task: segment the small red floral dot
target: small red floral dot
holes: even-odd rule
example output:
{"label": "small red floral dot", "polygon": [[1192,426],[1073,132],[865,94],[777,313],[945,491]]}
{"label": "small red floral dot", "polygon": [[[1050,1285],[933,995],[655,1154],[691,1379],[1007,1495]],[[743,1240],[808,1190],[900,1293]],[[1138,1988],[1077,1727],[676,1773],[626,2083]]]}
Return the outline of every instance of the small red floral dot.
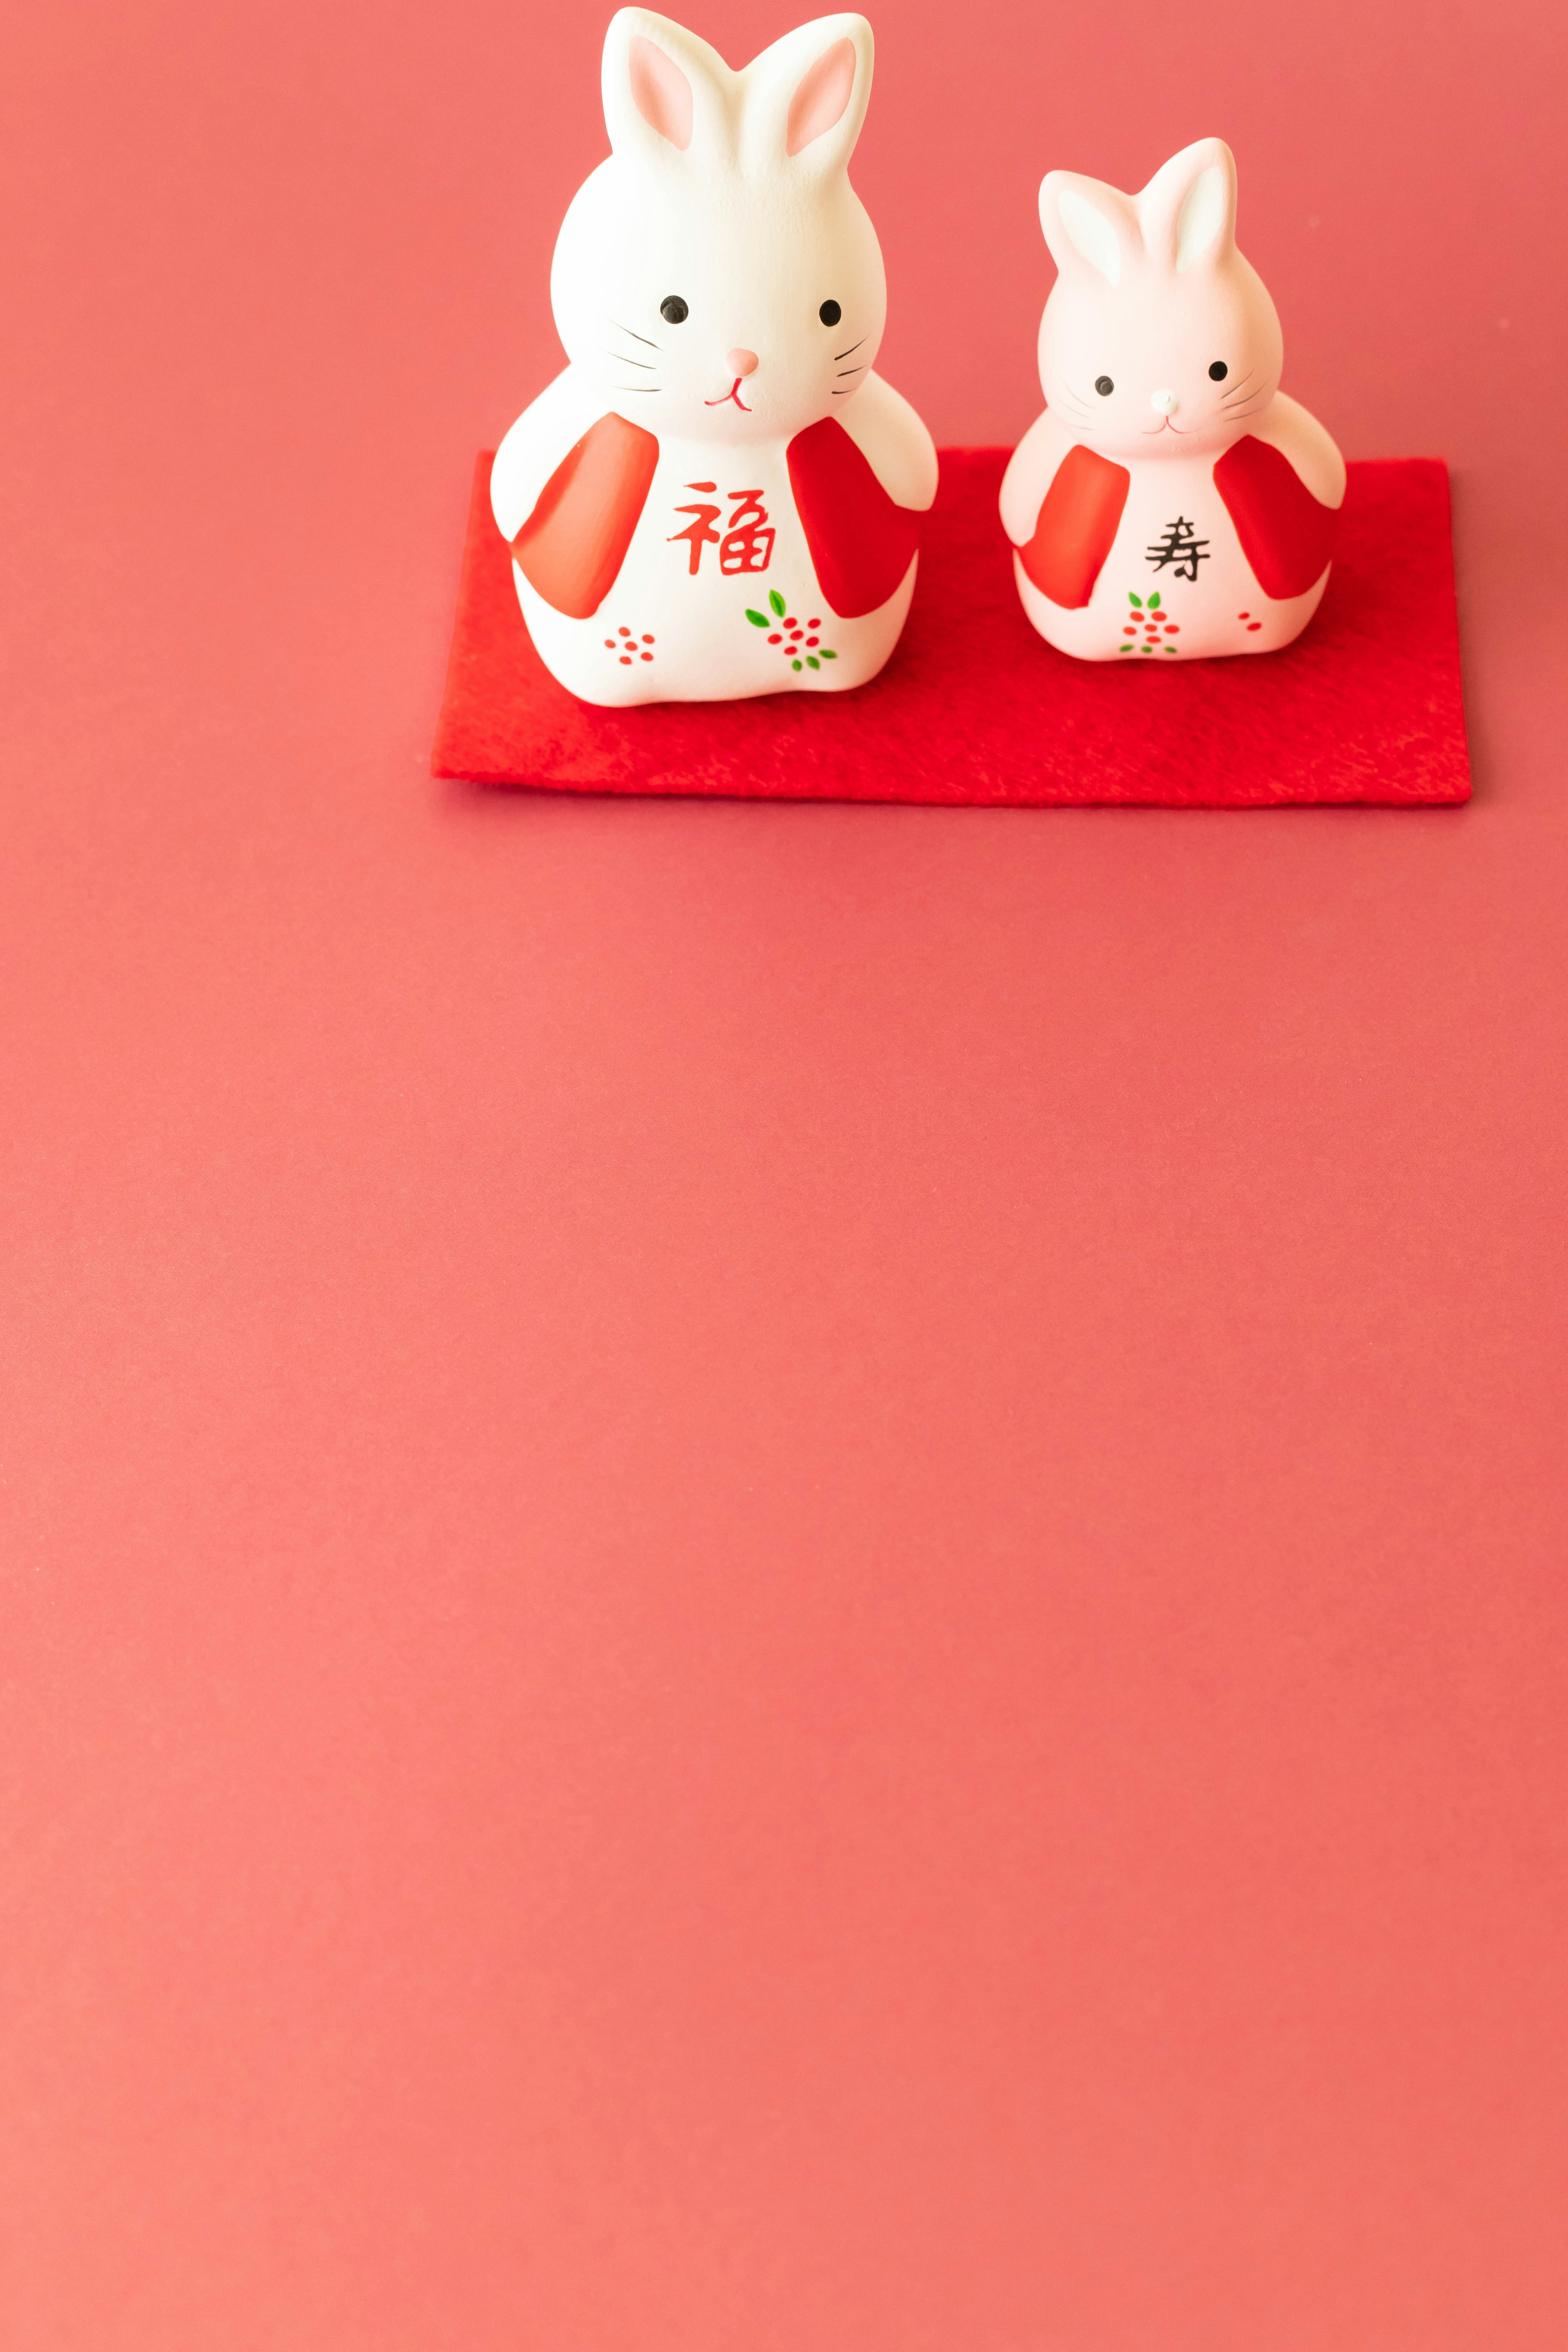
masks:
{"label": "small red floral dot", "polygon": [[621,666],[631,666],[632,656],[627,654],[624,654],[619,656]]}
{"label": "small red floral dot", "polygon": [[651,646],[657,641],[652,634],[645,633],[643,636],[642,642],[646,645]]}
{"label": "small red floral dot", "polygon": [[1165,626],[1165,635],[1173,635],[1179,633],[1179,625],[1168,624]]}
{"label": "small red floral dot", "polygon": [[782,634],[774,633],[769,635],[767,642],[771,645],[778,645],[783,642]]}
{"label": "small red floral dot", "polygon": [[1135,626],[1128,626],[1124,628],[1123,635],[1129,637],[1135,637],[1137,634]]}
{"label": "small red floral dot", "polygon": [[811,629],[819,629],[821,625],[820,616],[808,619],[807,627]]}
{"label": "small red floral dot", "polygon": [[820,641],[816,635],[810,635],[805,640],[808,648],[815,648]]}
{"label": "small red floral dot", "polygon": [[784,626],[790,630],[798,630],[800,625],[794,617],[786,615],[784,622]]}
{"label": "small red floral dot", "polygon": [[616,650],[616,641],[614,638],[604,641],[607,649]]}
{"label": "small red floral dot", "polygon": [[1238,614],[1238,618],[1244,621],[1247,620],[1249,616],[1248,613],[1245,611]]}
{"label": "small red floral dot", "polygon": [[633,633],[623,625],[618,631],[618,635],[625,639],[630,639]]}
{"label": "small red floral dot", "polygon": [[1261,629],[1262,624],[1255,621],[1247,623],[1247,626],[1248,634]]}
{"label": "small red floral dot", "polygon": [[651,662],[654,657],[652,654],[645,650],[641,654],[640,658],[645,662]]}

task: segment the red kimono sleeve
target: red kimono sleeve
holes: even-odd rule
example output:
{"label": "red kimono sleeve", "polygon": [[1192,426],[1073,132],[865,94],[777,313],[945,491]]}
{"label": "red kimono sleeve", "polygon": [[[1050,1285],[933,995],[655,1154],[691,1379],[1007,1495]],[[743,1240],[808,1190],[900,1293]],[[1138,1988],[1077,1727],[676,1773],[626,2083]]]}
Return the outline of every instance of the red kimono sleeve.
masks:
{"label": "red kimono sleeve", "polygon": [[1331,558],[1339,510],[1322,505],[1305,486],[1281,450],[1249,435],[1228,449],[1214,465],[1214,481],[1235,524],[1240,545],[1265,594],[1280,601],[1302,594],[1318,581]]}
{"label": "red kimono sleeve", "polygon": [[511,541],[511,551],[525,576],[544,601],[563,614],[579,619],[591,617],[614,584],[643,509],[658,460],[658,437],[612,413],[601,417],[569,452],[544,486],[530,517]]}
{"label": "red kimono sleeve", "polygon": [[1068,610],[1087,607],[1117,532],[1130,487],[1130,470],[1077,444],[1061,461],[1042,502],[1032,538],[1017,552],[1026,576],[1049,601]]}
{"label": "red kimono sleeve", "polygon": [[867,458],[836,417],[827,417],[796,436],[788,446],[787,459],[792,490],[823,596],[837,615],[847,619],[868,614],[886,603],[900,583],[918,548],[922,514],[900,505],[886,492]]}

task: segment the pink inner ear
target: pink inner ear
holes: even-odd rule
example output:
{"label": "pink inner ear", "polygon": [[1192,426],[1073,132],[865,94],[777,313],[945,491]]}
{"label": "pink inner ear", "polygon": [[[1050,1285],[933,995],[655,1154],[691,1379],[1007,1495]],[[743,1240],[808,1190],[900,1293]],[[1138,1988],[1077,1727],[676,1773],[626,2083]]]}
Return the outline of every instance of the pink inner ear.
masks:
{"label": "pink inner ear", "polygon": [[838,122],[847,108],[854,86],[857,57],[853,43],[842,37],[817,58],[799,83],[791,103],[787,121],[786,145],[788,155],[795,155]]}
{"label": "pink inner ear", "polygon": [[679,149],[688,149],[692,136],[693,103],[690,85],[678,66],[658,46],[642,36],[634,36],[629,45],[628,68],[631,90],[637,107],[648,124]]}

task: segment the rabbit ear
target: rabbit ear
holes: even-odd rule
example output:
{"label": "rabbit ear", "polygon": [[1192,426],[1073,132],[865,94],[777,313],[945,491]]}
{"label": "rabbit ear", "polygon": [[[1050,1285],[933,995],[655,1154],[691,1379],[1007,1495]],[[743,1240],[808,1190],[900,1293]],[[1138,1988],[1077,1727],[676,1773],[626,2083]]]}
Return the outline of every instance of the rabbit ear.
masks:
{"label": "rabbit ear", "polygon": [[623,8],[613,17],[606,36],[603,65],[604,107],[615,154],[668,160],[679,151],[722,152],[731,145],[731,104],[735,79],[716,52],[684,28],[644,8]]}
{"label": "rabbit ear", "polygon": [[1209,138],[1195,142],[1174,156],[1157,173],[1136,200],[1147,249],[1166,267],[1181,275],[1196,267],[1213,267],[1234,250],[1237,202],[1237,176],[1234,157],[1223,140]]}
{"label": "rabbit ear", "polygon": [[1058,170],[1047,174],[1039,194],[1040,218],[1047,247],[1064,275],[1092,273],[1112,287],[1119,285],[1139,251],[1141,243],[1136,215],[1129,199],[1121,192],[1089,178]]}
{"label": "rabbit ear", "polygon": [[742,135],[752,169],[764,174],[787,160],[795,170],[820,179],[847,168],[864,121],[872,75],[873,42],[870,26],[859,16],[845,15],[821,19],[795,30],[756,58],[742,76],[746,92]]}

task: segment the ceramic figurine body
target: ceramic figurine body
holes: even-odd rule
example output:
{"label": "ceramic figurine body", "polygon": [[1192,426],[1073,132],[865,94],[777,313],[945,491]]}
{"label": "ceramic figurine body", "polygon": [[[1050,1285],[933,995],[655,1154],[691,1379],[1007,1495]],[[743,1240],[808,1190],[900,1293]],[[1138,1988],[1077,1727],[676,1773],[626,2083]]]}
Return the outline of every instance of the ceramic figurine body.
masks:
{"label": "ceramic figurine body", "polygon": [[1040,188],[1041,224],[1059,272],[1040,323],[1039,365],[1047,407],[1012,456],[1000,499],[1020,594],[1032,624],[1053,646],[1081,658],[1152,660],[1272,650],[1289,643],[1312,617],[1326,584],[1346,468],[1325,428],[1279,388],[1283,346],[1277,312],[1261,279],[1235,247],[1236,169],[1229,148],[1215,138],[1183,150],[1135,197],[1079,175],[1052,171]]}
{"label": "ceramic figurine body", "polygon": [[846,172],[869,96],[871,29],[859,16],[831,16],[795,31],[737,74],[694,36],[648,11],[624,8],[611,21],[604,58],[604,100],[612,152],[573,200],[555,249],[551,299],[570,364],[510,429],[494,461],[491,495],[530,633],[549,670],[577,697],[603,705],[852,688],[879,670],[896,644],[913,591],[920,521],[936,489],[931,438],[910,405],[872,371],[887,310],[880,247]]}

